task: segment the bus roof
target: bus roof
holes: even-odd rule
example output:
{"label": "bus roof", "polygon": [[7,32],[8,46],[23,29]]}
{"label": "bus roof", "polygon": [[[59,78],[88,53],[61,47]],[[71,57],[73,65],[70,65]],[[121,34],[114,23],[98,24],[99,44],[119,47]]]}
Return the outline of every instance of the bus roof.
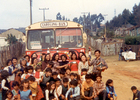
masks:
{"label": "bus roof", "polygon": [[44,21],[35,23],[27,27],[26,26],[26,30],[30,30],[41,29],[55,29],[58,28],[56,29],[61,28],[82,28],[84,27],[80,24],[72,21],[56,20],[52,20],[50,21]]}

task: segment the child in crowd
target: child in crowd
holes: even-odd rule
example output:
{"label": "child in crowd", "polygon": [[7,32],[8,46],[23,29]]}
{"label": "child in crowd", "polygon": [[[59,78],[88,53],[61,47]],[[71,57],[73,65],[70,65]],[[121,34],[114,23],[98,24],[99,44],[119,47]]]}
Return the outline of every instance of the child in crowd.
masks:
{"label": "child in crowd", "polygon": [[85,69],[82,69],[81,79],[82,83],[85,79],[86,74],[87,76],[87,69],[83,68]]}
{"label": "child in crowd", "polygon": [[133,93],[133,99],[131,100],[140,100],[140,91],[136,89],[138,88],[136,86],[132,86],[131,89]]}
{"label": "child in crowd", "polygon": [[24,68],[23,72],[24,70],[24,72],[21,77],[21,81],[26,78],[27,72],[28,74],[27,68],[28,67]]}
{"label": "child in crowd", "polygon": [[108,79],[106,83],[106,84],[107,98],[109,100],[114,100],[114,96],[115,96],[115,100],[117,100],[117,96],[115,92],[115,90],[113,84],[113,80],[109,79]]}
{"label": "child in crowd", "polygon": [[30,89],[32,92],[32,98],[35,100],[39,100],[44,97],[41,89],[37,82],[35,81],[35,77],[31,76],[27,79],[29,80],[29,85]]}
{"label": "child in crowd", "polygon": [[105,85],[103,81],[102,83],[102,76],[101,75],[97,75],[96,78],[96,80],[93,85],[94,96],[94,100],[106,100],[106,94]]}
{"label": "child in crowd", "polygon": [[41,77],[41,81],[40,85],[42,89],[42,90],[44,94],[47,87],[47,83],[48,83],[50,79],[52,74],[52,70],[49,68],[47,68],[44,75]]}
{"label": "child in crowd", "polygon": [[71,88],[67,91],[66,96],[66,100],[80,100],[80,88],[77,86],[78,84],[77,80],[73,80],[70,82]]}
{"label": "child in crowd", "polygon": [[39,85],[41,81],[41,79],[42,75],[43,77],[43,72],[41,72],[41,67],[38,65],[35,69],[36,71],[34,75],[36,79],[36,83],[37,81]]}
{"label": "child in crowd", "polygon": [[44,73],[47,68],[51,68],[52,69],[54,65],[55,64],[51,61],[50,60],[47,64],[47,66],[44,71]]}
{"label": "child in crowd", "polygon": [[58,73],[57,72],[53,72],[52,75],[52,76],[49,81],[49,82],[54,81],[55,83],[58,75]]}
{"label": "child in crowd", "polygon": [[56,93],[59,99],[61,100],[62,89],[62,85],[59,84],[61,84],[61,80],[58,78],[57,78],[55,83],[56,85]]}
{"label": "child in crowd", "polygon": [[26,79],[28,79],[28,77],[33,76],[34,76],[33,69],[33,67],[32,66],[28,66],[27,68],[27,72],[28,72],[25,78]]}
{"label": "child in crowd", "polygon": [[16,81],[15,80],[12,84],[12,87],[15,89],[12,90],[13,96],[15,100],[18,100],[19,86],[19,83]]}
{"label": "child in crowd", "polygon": [[25,79],[21,81],[21,85],[20,90],[18,94],[18,100],[33,100],[32,97],[32,93],[30,89],[29,91],[29,83],[27,79]]}
{"label": "child in crowd", "polygon": [[10,90],[10,86],[8,80],[7,79],[9,75],[9,73],[5,70],[4,69],[1,73],[2,83],[1,81],[2,93],[2,100],[5,100],[6,99],[6,95],[5,95],[8,90]]}
{"label": "child in crowd", "polygon": [[58,76],[58,77],[61,81],[62,83],[62,81],[65,76],[65,72],[61,70],[60,71],[60,72]]}
{"label": "child in crowd", "polygon": [[56,88],[55,90],[56,87],[55,82],[51,81],[49,85],[47,90],[45,92],[46,96],[46,100],[58,100],[58,97],[56,93]]}
{"label": "child in crowd", "polygon": [[69,82],[75,79],[75,73],[70,73],[70,77]]}
{"label": "child in crowd", "polygon": [[71,69],[70,68],[66,68],[66,70],[65,77],[70,78]]}
{"label": "child in crowd", "polygon": [[92,100],[94,97],[93,86],[94,82],[91,78],[90,74],[87,74],[84,81],[83,80],[81,92],[83,97],[84,97],[84,99]]}
{"label": "child in crowd", "polygon": [[68,78],[64,78],[63,81],[62,88],[62,92],[61,96],[62,100],[64,100],[66,95],[66,93],[68,90],[69,79]]}
{"label": "child in crowd", "polygon": [[6,97],[8,97],[4,100],[17,100],[13,98],[13,95],[11,91],[9,89],[6,93]]}

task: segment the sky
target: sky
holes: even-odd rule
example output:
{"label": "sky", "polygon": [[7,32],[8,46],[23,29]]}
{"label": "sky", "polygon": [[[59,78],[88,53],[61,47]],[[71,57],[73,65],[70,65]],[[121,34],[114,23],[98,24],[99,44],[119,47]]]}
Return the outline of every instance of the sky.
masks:
{"label": "sky", "polygon": [[[41,8],[48,8],[50,9],[45,11],[45,16],[46,20],[55,20],[56,18],[56,14],[59,12],[63,15],[71,20],[75,17],[83,16],[82,12],[90,12],[90,14],[97,14],[102,13],[103,15],[107,14],[108,15],[104,18],[107,19],[104,21],[111,20],[114,16],[114,11],[116,8],[116,15],[120,14],[125,9],[129,9],[131,12],[133,7],[136,3],[138,5],[140,2],[139,0],[33,0],[32,5],[32,9],[33,23],[40,22],[38,21],[43,21],[43,11],[38,9]],[[30,22],[30,7],[29,0],[0,0],[0,29],[5,29],[14,28],[25,27],[29,26]]]}

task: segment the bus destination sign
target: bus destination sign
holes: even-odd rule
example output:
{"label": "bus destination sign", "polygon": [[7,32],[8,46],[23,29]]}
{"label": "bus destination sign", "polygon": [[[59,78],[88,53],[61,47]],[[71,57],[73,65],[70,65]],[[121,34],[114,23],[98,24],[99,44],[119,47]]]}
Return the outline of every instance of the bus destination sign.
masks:
{"label": "bus destination sign", "polygon": [[39,25],[43,28],[48,27],[66,27],[68,25],[67,22],[63,22],[65,21],[61,22],[44,22]]}

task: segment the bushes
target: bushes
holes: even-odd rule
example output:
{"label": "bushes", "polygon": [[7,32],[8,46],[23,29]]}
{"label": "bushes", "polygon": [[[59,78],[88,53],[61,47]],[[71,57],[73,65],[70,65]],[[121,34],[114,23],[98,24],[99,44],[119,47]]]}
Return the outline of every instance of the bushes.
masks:
{"label": "bushes", "polygon": [[132,37],[126,37],[125,40],[125,44],[130,45],[140,45],[140,36],[134,36]]}

